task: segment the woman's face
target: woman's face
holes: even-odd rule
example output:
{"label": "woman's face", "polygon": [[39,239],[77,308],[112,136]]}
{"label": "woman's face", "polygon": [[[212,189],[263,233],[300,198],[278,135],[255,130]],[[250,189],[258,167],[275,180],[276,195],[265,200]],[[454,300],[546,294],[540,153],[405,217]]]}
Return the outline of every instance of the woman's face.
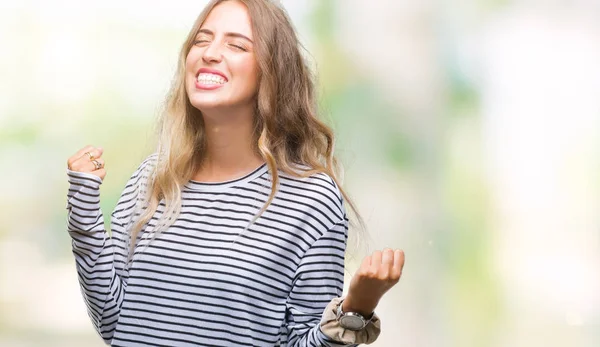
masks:
{"label": "woman's face", "polygon": [[258,67],[253,48],[253,41],[251,21],[246,6],[239,1],[224,1],[213,8],[198,32],[193,45],[186,58],[186,88],[191,104],[199,110],[204,111],[212,109],[251,106],[258,87]]}

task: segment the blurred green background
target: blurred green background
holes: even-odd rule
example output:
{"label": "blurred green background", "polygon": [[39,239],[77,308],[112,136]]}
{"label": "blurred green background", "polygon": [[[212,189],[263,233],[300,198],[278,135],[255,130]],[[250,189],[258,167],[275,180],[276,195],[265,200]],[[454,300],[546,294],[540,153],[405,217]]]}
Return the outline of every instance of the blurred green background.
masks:
{"label": "blurred green background", "polygon": [[[356,201],[368,225],[367,246],[355,251],[347,264],[351,275],[366,252],[385,247],[404,248],[408,260],[400,283],[384,297],[378,308],[384,330],[374,346],[568,346],[595,347],[600,345],[600,3],[596,1],[510,1],[284,0],[318,77],[321,109],[338,134],[337,152],[345,165],[345,186]],[[101,191],[103,212],[109,216],[130,174],[153,149],[153,126],[174,70],[180,45],[206,1],[175,0],[166,2],[122,1],[83,2],[71,0],[51,1],[2,1],[0,8],[0,325],[0,346],[103,346],[87,316],[79,288],[66,225],[66,159],[86,144],[104,147],[108,174]]]}

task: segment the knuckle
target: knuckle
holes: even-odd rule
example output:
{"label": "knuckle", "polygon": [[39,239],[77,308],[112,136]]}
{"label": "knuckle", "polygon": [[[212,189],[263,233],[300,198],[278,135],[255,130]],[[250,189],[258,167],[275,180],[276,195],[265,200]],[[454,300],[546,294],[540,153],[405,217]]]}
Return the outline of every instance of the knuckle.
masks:
{"label": "knuckle", "polygon": [[383,280],[381,281],[386,281],[390,279],[390,275],[388,271],[383,271],[378,274],[378,279]]}

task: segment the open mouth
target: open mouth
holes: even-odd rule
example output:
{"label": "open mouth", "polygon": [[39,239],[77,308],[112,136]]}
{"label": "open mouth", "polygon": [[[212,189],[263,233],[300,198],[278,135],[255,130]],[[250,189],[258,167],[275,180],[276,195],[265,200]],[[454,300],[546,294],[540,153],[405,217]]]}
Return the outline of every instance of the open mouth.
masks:
{"label": "open mouth", "polygon": [[198,84],[203,85],[220,85],[224,84],[228,81],[224,74],[220,71],[206,68],[202,68],[198,70],[196,77]]}
{"label": "open mouth", "polygon": [[228,81],[226,79],[219,75],[214,74],[210,73],[200,73],[197,77],[197,82],[204,85],[219,85],[224,84]]}

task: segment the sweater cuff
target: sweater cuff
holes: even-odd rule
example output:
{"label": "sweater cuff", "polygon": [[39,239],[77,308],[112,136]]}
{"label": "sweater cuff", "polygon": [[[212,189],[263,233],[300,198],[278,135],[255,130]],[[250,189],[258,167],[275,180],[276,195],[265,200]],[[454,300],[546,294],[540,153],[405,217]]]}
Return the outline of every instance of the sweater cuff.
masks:
{"label": "sweater cuff", "polygon": [[86,173],[75,171],[69,170],[71,169],[67,169],[68,182],[71,184],[83,185],[92,188],[99,188],[102,183],[102,179],[99,177],[90,173]]}
{"label": "sweater cuff", "polygon": [[381,323],[379,318],[374,312],[372,318],[368,324],[361,330],[355,331],[343,328],[337,319],[337,308],[342,299],[340,298],[334,298],[327,306],[324,312],[320,325],[321,331],[328,337],[333,340],[341,342],[345,344],[370,344],[376,340],[380,333],[381,327]]}
{"label": "sweater cuff", "polygon": [[74,205],[80,205],[88,209],[93,208],[99,208],[100,199],[100,195],[99,191],[102,181],[98,176],[88,173],[77,172],[67,169],[67,174],[69,186],[70,186],[67,195],[66,209],[70,209],[73,205],[71,200],[75,199],[78,203]]}

